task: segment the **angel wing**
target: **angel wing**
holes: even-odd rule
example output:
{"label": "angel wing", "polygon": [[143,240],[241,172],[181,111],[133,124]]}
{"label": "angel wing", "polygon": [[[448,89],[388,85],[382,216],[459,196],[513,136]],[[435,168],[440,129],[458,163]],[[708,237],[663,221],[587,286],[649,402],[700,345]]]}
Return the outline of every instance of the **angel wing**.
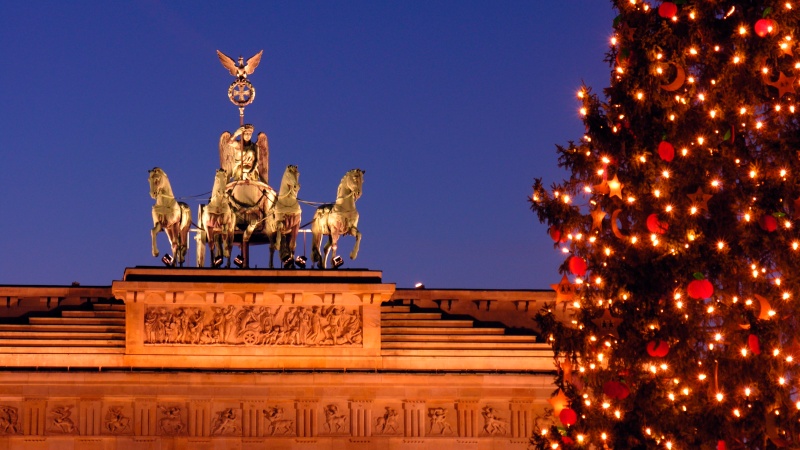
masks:
{"label": "angel wing", "polygon": [[220,137],[219,144],[220,167],[225,171],[229,180],[233,175],[235,160],[234,150],[230,144],[231,133],[225,130]]}
{"label": "angel wing", "polygon": [[264,184],[268,184],[269,155],[269,149],[267,136],[263,131],[258,134],[256,145],[258,149],[257,167],[259,176]]}
{"label": "angel wing", "polygon": [[[217,54],[224,68],[228,69],[231,75],[236,76],[238,75],[239,68],[234,60],[217,49]],[[248,59],[248,65],[250,62]],[[258,64],[256,61],[256,65]],[[259,58],[260,60],[260,53]]]}
{"label": "angel wing", "polygon": [[249,75],[253,73],[259,64],[263,53],[263,49],[261,51],[252,57],[248,59],[246,64],[244,67],[244,72]]}

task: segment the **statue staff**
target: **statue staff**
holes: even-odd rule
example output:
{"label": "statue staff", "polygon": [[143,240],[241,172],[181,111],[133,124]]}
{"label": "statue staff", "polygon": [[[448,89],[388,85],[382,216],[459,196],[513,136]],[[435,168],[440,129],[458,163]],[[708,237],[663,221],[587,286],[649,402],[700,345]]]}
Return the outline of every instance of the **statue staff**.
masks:
{"label": "statue staff", "polygon": [[[256,94],[254,87],[247,79],[247,75],[252,74],[260,62],[264,50],[249,58],[246,63],[241,55],[238,59],[238,64],[230,57],[217,50],[217,54],[222,64],[236,79],[229,87],[228,92],[228,97],[231,102],[239,108],[240,124],[240,130],[244,125],[244,111],[245,107],[253,102]],[[241,137],[240,144],[240,162],[244,157],[244,136]],[[240,180],[244,179],[244,173],[241,165],[238,176]]]}

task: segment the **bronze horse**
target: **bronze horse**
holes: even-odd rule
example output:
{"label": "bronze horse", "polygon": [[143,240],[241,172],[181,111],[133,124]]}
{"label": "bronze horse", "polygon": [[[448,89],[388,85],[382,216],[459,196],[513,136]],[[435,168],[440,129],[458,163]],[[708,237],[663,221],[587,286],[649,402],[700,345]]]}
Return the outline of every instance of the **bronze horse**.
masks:
{"label": "bronze horse", "polygon": [[235,213],[229,202],[229,196],[225,191],[228,178],[225,169],[218,169],[216,173],[211,198],[208,205],[201,206],[200,219],[201,233],[203,244],[208,244],[211,254],[212,268],[221,265],[220,258],[224,257],[226,261],[226,267],[230,267],[231,257],[231,249],[233,245],[236,222]]}
{"label": "bronze horse", "polygon": [[[284,268],[290,268],[294,266],[294,254],[296,246],[296,240],[300,226],[301,218],[301,209],[297,197],[300,188],[299,179],[299,172],[296,165],[288,165],[282,178],[278,194],[267,216],[267,220],[264,232],[270,241],[270,248],[269,267],[273,268],[273,258],[275,250],[279,250],[280,260]],[[288,240],[283,240],[284,234]]]}
{"label": "bronze horse", "polygon": [[188,205],[175,199],[171,186],[166,174],[162,169],[156,167],[149,171],[150,196],[155,200],[155,204],[152,208],[152,216],[154,225],[151,231],[152,245],[152,253],[155,258],[159,255],[156,239],[157,234],[162,230],[166,233],[170,243],[174,258],[169,264],[173,266],[177,263],[183,267],[188,246],[188,234],[191,223],[191,212]]}
{"label": "bronze horse", "polygon": [[[326,268],[329,254],[335,266],[341,265],[335,262],[338,245],[338,240],[341,236],[350,235],[356,238],[355,244],[350,254],[350,259],[356,259],[358,253],[362,235],[357,228],[359,216],[356,206],[356,202],[362,194],[363,177],[366,171],[359,169],[354,169],[347,172],[342,179],[337,190],[337,200],[332,204],[321,205],[317,210],[311,223],[312,237],[312,261],[318,268]],[[324,235],[328,235],[328,240],[325,246],[325,253],[324,258],[321,252],[321,242]]]}

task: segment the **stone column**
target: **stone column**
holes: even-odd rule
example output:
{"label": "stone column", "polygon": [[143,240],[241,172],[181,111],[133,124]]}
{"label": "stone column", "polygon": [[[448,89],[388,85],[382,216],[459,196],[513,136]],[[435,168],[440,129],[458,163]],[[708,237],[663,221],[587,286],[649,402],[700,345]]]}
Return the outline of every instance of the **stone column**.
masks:
{"label": "stone column", "polygon": [[404,431],[406,437],[425,437],[425,405],[424,401],[418,400],[407,400],[403,402],[404,418]]}
{"label": "stone column", "polygon": [[188,422],[189,436],[194,437],[205,437],[210,436],[210,425],[211,421],[210,412],[210,402],[207,400],[194,400],[189,402],[189,413]]}
{"label": "stone column", "polygon": [[265,426],[263,412],[264,406],[263,402],[244,402],[242,410],[243,412],[242,423],[243,433],[244,437],[261,437],[265,436]]}
{"label": "stone column", "polygon": [[318,401],[302,400],[296,402],[296,429],[298,437],[310,437],[318,435],[318,422],[317,415]]}
{"label": "stone column", "polygon": [[23,411],[21,420],[23,428],[22,429],[22,433],[26,435],[37,436],[45,435],[46,401],[43,399],[25,399],[23,406]]}
{"label": "stone column", "polygon": [[96,400],[84,400],[80,402],[79,411],[79,434],[82,436],[95,436],[101,434],[101,427],[102,413],[101,408],[102,404],[100,400]]}
{"label": "stone column", "polygon": [[510,403],[511,417],[510,416],[511,433],[512,437],[519,438],[530,437],[533,430],[533,406],[531,401],[513,401]]}
{"label": "stone column", "polygon": [[476,437],[479,435],[480,427],[478,408],[478,402],[474,400],[461,400],[456,403],[456,409],[458,413],[458,418],[457,422],[458,434],[461,437]]}
{"label": "stone column", "polygon": [[153,436],[157,434],[156,429],[157,418],[156,401],[153,399],[136,399],[134,406],[134,435],[139,436]]}
{"label": "stone column", "polygon": [[372,435],[372,414],[371,416],[372,401],[368,400],[363,400],[361,401],[350,401],[350,408],[351,432],[353,436],[363,437]]}

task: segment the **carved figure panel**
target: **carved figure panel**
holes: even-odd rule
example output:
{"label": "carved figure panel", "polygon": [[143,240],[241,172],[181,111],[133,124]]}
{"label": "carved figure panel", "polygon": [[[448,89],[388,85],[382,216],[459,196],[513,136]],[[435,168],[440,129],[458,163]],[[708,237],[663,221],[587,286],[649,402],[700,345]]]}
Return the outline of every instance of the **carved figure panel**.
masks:
{"label": "carved figure panel", "polygon": [[129,407],[118,405],[112,405],[107,408],[103,421],[103,427],[102,432],[105,434],[121,435],[128,434],[132,434],[133,429],[132,414]]}
{"label": "carved figure panel", "polygon": [[184,417],[185,413],[185,407],[178,405],[159,405],[158,408],[159,413],[158,422],[158,428],[161,434],[171,436],[186,435],[188,430]]}
{"label": "carved figure panel", "polygon": [[54,434],[77,434],[77,426],[75,420],[71,417],[74,405],[59,405],[51,408],[48,415],[48,423],[47,432]]}
{"label": "carved figure panel", "polygon": [[383,414],[379,415],[375,420],[374,433],[377,435],[398,435],[402,434],[401,424],[402,420],[399,416],[398,412],[398,408],[390,406],[385,406]]}
{"label": "carved figure panel", "polygon": [[296,306],[284,307],[228,305],[224,307],[148,307],[144,318],[145,344],[174,345],[222,345],[318,347],[331,346],[362,346],[363,319],[360,308],[346,308],[342,306]]}
{"label": "carved figure panel", "polygon": [[227,408],[216,412],[213,414],[213,421],[211,431],[212,436],[242,436],[241,410],[234,408]]}
{"label": "carved figure panel", "polygon": [[324,432],[328,434],[345,434],[349,433],[349,425],[348,414],[345,408],[341,408],[335,404],[328,404],[323,408],[325,419]]}
{"label": "carved figure panel", "polygon": [[19,408],[7,405],[0,405],[0,435],[12,435],[21,433],[21,426],[19,418]]}
{"label": "carved figure panel", "polygon": [[287,418],[283,407],[278,405],[274,405],[262,410],[262,413],[267,425],[267,431],[270,436],[296,436],[294,419]]}
{"label": "carved figure panel", "polygon": [[501,435],[507,435],[509,430],[509,424],[508,420],[499,416],[497,411],[492,406],[487,405],[482,408],[481,413],[484,421],[484,425],[482,430],[485,434],[490,436]]}
{"label": "carved figure panel", "polygon": [[428,408],[429,427],[427,435],[434,436],[449,436],[454,434],[451,426],[448,420],[448,409],[443,407]]}

